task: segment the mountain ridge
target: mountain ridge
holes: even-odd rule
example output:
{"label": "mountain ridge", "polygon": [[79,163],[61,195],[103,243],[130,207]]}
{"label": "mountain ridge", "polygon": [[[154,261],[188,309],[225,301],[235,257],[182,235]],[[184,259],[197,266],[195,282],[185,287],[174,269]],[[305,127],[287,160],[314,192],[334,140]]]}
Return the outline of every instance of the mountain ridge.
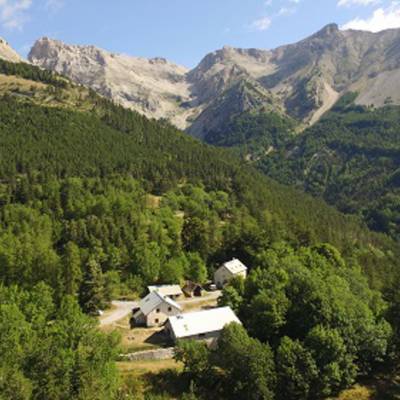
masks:
{"label": "mountain ridge", "polygon": [[[60,41],[44,38],[37,40],[27,58],[34,64],[65,75],[126,107],[131,108],[151,118],[166,119],[176,126],[199,138],[210,137],[214,130],[220,130],[222,126],[243,112],[271,111],[297,119],[304,126],[313,125],[344,94],[349,91],[359,93],[356,103],[380,107],[389,102],[400,104],[400,85],[386,82],[400,82],[400,29],[392,29],[376,33],[350,30],[340,30],[338,24],[329,24],[314,34],[294,44],[284,45],[271,50],[234,48],[227,46],[206,55],[195,68],[190,70],[161,58],[147,59],[111,53],[93,46],[67,45]],[[233,100],[226,102],[227,93],[232,99],[246,97],[247,101],[239,107]],[[215,116],[215,110],[223,110],[222,114]],[[240,83],[246,83],[246,93]],[[240,88],[236,94],[235,87]]]}

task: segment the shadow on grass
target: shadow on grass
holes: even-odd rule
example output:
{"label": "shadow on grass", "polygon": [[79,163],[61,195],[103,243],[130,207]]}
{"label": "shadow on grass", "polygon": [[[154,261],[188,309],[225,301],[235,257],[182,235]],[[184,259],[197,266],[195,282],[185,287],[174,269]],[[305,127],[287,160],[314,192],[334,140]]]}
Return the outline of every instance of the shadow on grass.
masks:
{"label": "shadow on grass", "polygon": [[183,393],[188,390],[190,383],[183,373],[174,369],[168,369],[157,373],[148,373],[144,375],[144,379],[148,382],[152,389],[152,393],[158,395],[162,395],[167,394],[174,398],[178,398]]}
{"label": "shadow on grass", "polygon": [[159,347],[169,347],[173,344],[168,335],[162,330],[163,331],[156,332],[147,338],[144,342],[144,343],[153,345]]}

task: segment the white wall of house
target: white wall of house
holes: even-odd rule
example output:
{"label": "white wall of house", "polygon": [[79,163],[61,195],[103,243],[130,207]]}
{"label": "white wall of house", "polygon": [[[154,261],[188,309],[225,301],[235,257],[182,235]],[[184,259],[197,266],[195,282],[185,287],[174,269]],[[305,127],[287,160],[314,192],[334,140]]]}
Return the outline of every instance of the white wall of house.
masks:
{"label": "white wall of house", "polygon": [[151,312],[146,316],[146,323],[147,327],[152,327],[159,326],[163,325],[170,316],[175,316],[180,314],[182,311],[165,302],[163,302],[158,306]]}
{"label": "white wall of house", "polygon": [[228,284],[230,280],[237,276],[242,276],[245,280],[247,276],[247,271],[245,270],[238,273],[234,274],[230,271],[224,266],[221,266],[214,274],[214,282],[217,286],[217,287],[221,288]]}

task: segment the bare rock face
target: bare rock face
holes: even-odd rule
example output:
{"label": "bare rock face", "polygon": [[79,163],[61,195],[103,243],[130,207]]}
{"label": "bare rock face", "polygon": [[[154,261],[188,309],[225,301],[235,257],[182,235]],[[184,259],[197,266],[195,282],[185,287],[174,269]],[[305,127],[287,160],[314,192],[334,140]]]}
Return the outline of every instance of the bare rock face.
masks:
{"label": "bare rock face", "polygon": [[12,62],[22,62],[23,60],[21,56],[13,49],[10,46],[4,39],[0,38],[0,59],[1,59]]}
{"label": "bare rock face", "polygon": [[187,72],[186,68],[173,64],[162,58],[148,59],[130,57],[123,55],[113,54],[92,46],[70,46],[59,41],[43,38],[35,43],[28,57],[31,62],[44,68],[55,71],[68,77],[78,83],[89,87],[101,94],[124,106],[134,109],[150,118],[167,118],[174,121],[178,126],[182,127],[178,117],[182,112],[179,107],[180,103],[189,100],[189,91],[185,76]]}
{"label": "bare rock face", "polygon": [[58,41],[43,38],[36,42],[29,55],[29,60],[36,65],[64,74],[79,83],[87,86],[123,105],[132,108],[149,117],[167,119],[177,126],[200,138],[221,127],[234,116],[247,111],[267,110],[289,115],[307,125],[315,123],[345,92],[352,91],[359,93],[356,101],[360,104],[382,106],[389,101],[400,105],[400,29],[375,33],[356,31],[341,31],[336,24],[331,24],[309,37],[297,43],[271,50],[224,48],[209,54],[191,71],[160,58],[150,60],[113,54],[91,46],[70,46]]}

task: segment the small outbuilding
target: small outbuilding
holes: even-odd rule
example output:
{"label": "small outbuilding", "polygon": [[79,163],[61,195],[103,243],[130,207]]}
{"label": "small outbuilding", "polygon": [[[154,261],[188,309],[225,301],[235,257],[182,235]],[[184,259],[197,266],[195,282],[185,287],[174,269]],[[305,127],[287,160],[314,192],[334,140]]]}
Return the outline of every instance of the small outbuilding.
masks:
{"label": "small outbuilding", "polygon": [[195,297],[201,297],[203,294],[203,287],[199,284],[197,284],[191,281],[187,281],[185,285],[182,289],[183,292],[185,296],[190,298]]}
{"label": "small outbuilding", "polygon": [[166,296],[171,298],[172,299],[176,299],[180,298],[183,294],[181,287],[178,285],[154,285],[152,286],[148,286],[148,289],[149,293],[156,292],[160,293],[162,296]]}
{"label": "small outbuilding", "polygon": [[240,324],[242,324],[230,307],[224,307],[178,315],[169,318],[165,325],[165,331],[171,338],[174,342],[178,340],[187,339],[200,340],[204,340],[212,342],[218,338],[223,328],[227,325],[234,322]]}
{"label": "small outbuilding", "polygon": [[134,310],[133,319],[134,324],[138,326],[145,326],[149,327],[162,326],[169,317],[179,315],[182,311],[180,305],[170,298],[162,295],[158,292],[155,291],[150,293],[140,301],[138,309]]}
{"label": "small outbuilding", "polygon": [[223,288],[232,279],[239,276],[245,279],[247,276],[247,267],[238,259],[235,258],[230,261],[223,264],[215,271],[214,276],[214,282],[218,288]]}

